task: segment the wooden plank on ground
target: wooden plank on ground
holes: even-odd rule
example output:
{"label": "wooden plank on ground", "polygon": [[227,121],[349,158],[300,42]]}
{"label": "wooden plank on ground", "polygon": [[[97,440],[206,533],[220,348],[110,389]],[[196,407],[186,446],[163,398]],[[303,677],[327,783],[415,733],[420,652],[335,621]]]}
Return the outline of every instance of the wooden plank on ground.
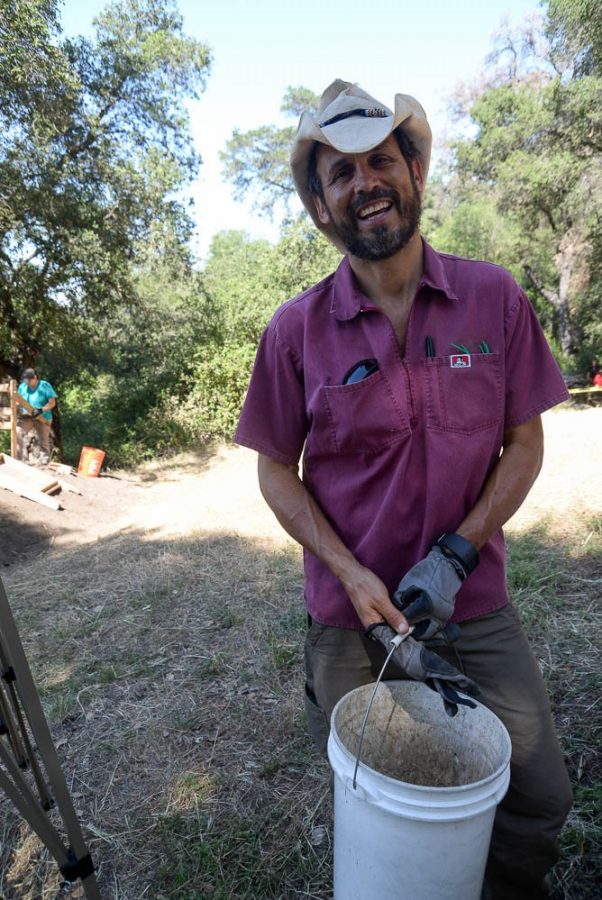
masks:
{"label": "wooden plank on ground", "polygon": [[0,487],[10,491],[54,510],[62,509],[59,501],[54,497],[49,496],[48,491],[61,490],[58,481],[47,474],[36,470],[14,459],[6,454],[0,454]]}
{"label": "wooden plank on ground", "polygon": [[33,488],[43,491],[50,485],[56,484],[56,476],[52,473],[45,472],[35,468],[15,459],[7,454],[0,454],[0,471],[22,479]]}
{"label": "wooden plank on ground", "polygon": [[0,487],[45,506],[53,510],[60,510],[62,506],[57,498],[49,496],[43,492],[31,488],[15,479],[5,476],[0,473]]}
{"label": "wooden plank on ground", "polygon": [[60,479],[57,479],[57,482],[61,489],[67,492],[70,492],[82,496],[82,492],[80,491],[74,486]]}
{"label": "wooden plank on ground", "polygon": [[60,491],[60,485],[58,480],[55,480],[50,483],[41,489],[43,493],[50,494],[57,493],[55,492]]}

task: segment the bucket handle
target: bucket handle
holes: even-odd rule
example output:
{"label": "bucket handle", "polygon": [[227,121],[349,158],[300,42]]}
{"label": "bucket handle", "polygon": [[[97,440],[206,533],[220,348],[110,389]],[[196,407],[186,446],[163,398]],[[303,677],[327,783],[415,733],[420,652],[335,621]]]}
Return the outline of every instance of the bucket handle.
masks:
{"label": "bucket handle", "polygon": [[360,734],[352,784],[354,790],[357,790],[356,778],[359,765],[365,731],[372,705],[385,670],[394,652],[413,632],[414,628],[410,627],[409,631],[402,635],[397,635],[390,641],[391,649],[388,654],[377,679],[368,704],[361,729]]}

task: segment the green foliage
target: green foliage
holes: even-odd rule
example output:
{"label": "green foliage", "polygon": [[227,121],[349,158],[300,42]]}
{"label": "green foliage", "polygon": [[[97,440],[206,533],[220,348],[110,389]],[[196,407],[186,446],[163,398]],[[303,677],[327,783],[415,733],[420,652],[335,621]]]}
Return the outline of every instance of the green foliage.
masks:
{"label": "green foliage", "polygon": [[76,85],[67,56],[57,42],[60,31],[57,0],[21,0],[15,3],[3,3],[0,10],[0,119],[3,136],[17,137],[27,126],[27,121],[34,113],[40,132],[50,134],[53,126],[61,123],[66,103],[73,95]]}
{"label": "green foliage", "polygon": [[[253,196],[255,208],[263,215],[272,216],[276,210],[283,208],[288,214],[290,199],[295,193],[289,165],[289,157],[295,130],[293,126],[280,127],[270,125],[244,132],[235,130],[224,151],[220,155],[224,168],[224,177],[234,185],[236,199]],[[288,87],[280,110],[285,115],[297,119],[303,111],[316,110],[320,98],[305,87]]]}
{"label": "green foliage", "polygon": [[64,338],[65,330],[71,329],[71,350],[80,349],[89,332],[84,322],[99,322],[125,303],[136,303],[132,264],[137,243],[148,240],[162,223],[182,248],[189,238],[191,223],[182,203],[173,194],[197,171],[198,159],[192,145],[183,99],[202,91],[211,60],[207,47],[182,35],[182,21],[171,0],[128,0],[110,5],[97,20],[95,39],[60,40],[55,4],[45,0],[17,0],[0,11],[0,328],[0,365],[11,372]]}
{"label": "green foliage", "polygon": [[434,180],[427,193],[422,223],[423,233],[436,249],[468,258],[485,260],[511,268],[518,238],[517,229],[499,211],[494,192],[470,189],[460,190],[457,185],[451,188],[440,180]]}
{"label": "green foliage", "polygon": [[[186,269],[179,274],[173,267],[164,266],[138,274],[135,284],[139,300],[135,306],[123,309],[95,332],[94,340],[87,352],[87,367],[64,367],[60,391],[65,457],[75,462],[83,444],[92,444],[107,450],[109,465],[128,465],[190,445],[194,435],[188,419],[178,415],[181,397],[175,388],[190,378],[197,349],[212,339],[215,325],[210,303],[197,275]],[[60,359],[49,358],[49,367],[60,370]]]}
{"label": "green foliage", "polygon": [[287,228],[278,244],[273,246],[264,241],[250,240],[241,232],[227,232],[216,236],[212,242],[211,253],[202,277],[206,298],[206,314],[212,325],[212,336],[196,350],[190,378],[178,385],[170,395],[181,397],[181,403],[172,405],[165,417],[187,433],[195,443],[217,438],[229,440],[234,432],[250,376],[257,347],[262,331],[278,306],[324,277],[335,268],[341,256],[313,227],[303,222],[297,222]]}
{"label": "green foliage", "polygon": [[548,0],[548,13],[547,34],[556,53],[571,65],[576,75],[584,75],[591,74],[602,75],[602,17],[598,0]]}
{"label": "green foliage", "polygon": [[241,231],[216,234],[203,273],[192,273],[184,263],[152,268],[148,262],[152,254],[148,247],[139,256],[149,265],[136,275],[137,304],[124,308],[90,333],[85,368],[65,364],[60,352],[47,354],[47,369],[59,376],[65,458],[75,463],[84,444],[105,448],[109,466],[132,465],[145,459],[202,444],[213,439],[231,439],[245,395],[261,333],[278,306],[333,271],[340,258],[336,250],[308,223],[297,222],[286,229],[277,245],[250,239]]}
{"label": "green foliage", "polygon": [[223,343],[213,344],[204,348],[194,368],[194,376],[191,380],[190,393],[174,415],[174,420],[189,430],[198,443],[214,438],[231,440],[247,387],[256,351],[256,343],[240,344],[231,339]]}
{"label": "green foliage", "polygon": [[[577,23],[576,10],[588,7],[587,0],[562,0],[551,4],[546,30],[550,39],[537,56],[534,42],[523,41],[523,48],[511,44],[504,49],[513,51],[521,65],[480,92],[468,111],[477,135],[458,141],[455,146],[455,168],[465,188],[494,198],[498,213],[515,232],[513,246],[507,248],[526,285],[538,294],[540,308],[548,306],[547,315],[562,354],[574,355],[582,343],[591,343],[594,339],[596,317],[591,315],[592,298],[599,297],[602,282],[600,278],[602,183],[600,179],[602,146],[602,80],[595,65],[596,53],[593,43],[577,45],[586,33]],[[602,26],[602,15],[597,4],[587,33],[594,38]],[[521,55],[525,46],[531,54],[523,59]]]}
{"label": "green foliage", "polygon": [[336,268],[341,260],[341,254],[315,227],[306,217],[284,229],[282,238],[274,255],[274,275],[284,299],[294,296],[322,279]]}

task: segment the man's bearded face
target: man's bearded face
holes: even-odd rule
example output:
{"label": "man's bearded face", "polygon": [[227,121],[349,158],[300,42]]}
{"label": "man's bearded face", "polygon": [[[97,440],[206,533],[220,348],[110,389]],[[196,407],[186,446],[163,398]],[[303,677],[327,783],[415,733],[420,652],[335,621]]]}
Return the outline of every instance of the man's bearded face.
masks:
{"label": "man's bearded face", "polygon": [[382,144],[370,151],[358,154],[343,154],[330,147],[320,146],[318,152],[318,171],[322,187],[322,195],[316,198],[316,205],[321,222],[330,224],[350,254],[360,259],[376,261],[389,258],[405,247],[418,229],[421,211],[421,198],[413,165],[404,158],[394,136],[390,135]]}
{"label": "man's bearded face", "polygon": [[[360,195],[350,204],[349,215],[337,220],[331,215],[333,225],[336,232],[344,244],[349,254],[361,259],[376,261],[389,258],[405,247],[418,228],[421,214],[421,198],[413,174],[410,169],[412,188],[410,195],[403,200],[397,192],[391,189],[376,189],[368,195]],[[368,203],[373,203],[384,199],[390,200],[398,214],[399,222],[398,227],[392,227],[385,224],[376,227],[370,232],[359,230],[357,223],[357,211]]]}

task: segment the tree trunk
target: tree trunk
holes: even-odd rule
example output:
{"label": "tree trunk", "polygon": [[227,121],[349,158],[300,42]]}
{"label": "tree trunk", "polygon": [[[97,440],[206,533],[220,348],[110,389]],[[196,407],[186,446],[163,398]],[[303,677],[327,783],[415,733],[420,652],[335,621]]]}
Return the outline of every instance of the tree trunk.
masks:
{"label": "tree trunk", "polygon": [[62,432],[61,419],[58,400],[52,412],[53,414],[52,428],[54,448],[56,449],[59,462],[63,460]]}
{"label": "tree trunk", "polygon": [[569,301],[575,265],[578,261],[579,245],[568,232],[561,241],[555,258],[555,262],[559,275],[559,282],[556,308],[558,316],[559,340],[562,353],[571,355],[578,350],[578,337],[570,316]]}
{"label": "tree trunk", "polygon": [[555,258],[555,262],[559,273],[559,283],[558,290],[553,290],[545,286],[542,280],[530,266],[525,267],[527,274],[534,287],[552,306],[556,314],[557,336],[562,353],[568,355],[574,354],[578,347],[578,339],[575,328],[572,322],[569,307],[569,294],[574,262],[573,247],[560,247]]}

